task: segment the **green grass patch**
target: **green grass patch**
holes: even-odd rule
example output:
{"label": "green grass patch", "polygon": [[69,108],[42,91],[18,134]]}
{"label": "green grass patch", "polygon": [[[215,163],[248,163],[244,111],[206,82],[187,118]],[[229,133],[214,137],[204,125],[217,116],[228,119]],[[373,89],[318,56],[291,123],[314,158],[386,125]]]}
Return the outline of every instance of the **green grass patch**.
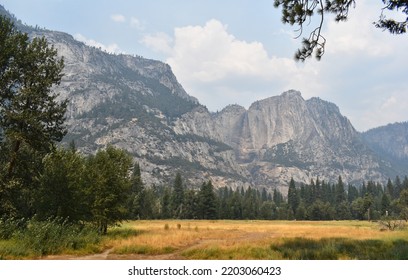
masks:
{"label": "green grass patch", "polygon": [[277,259],[282,259],[281,254],[266,247],[251,246],[229,247],[223,247],[215,245],[207,247],[201,248],[196,248],[187,250],[180,255],[188,259],[211,260],[254,260]]}
{"label": "green grass patch", "polygon": [[110,228],[107,233],[106,237],[109,239],[117,240],[118,239],[126,239],[139,235],[143,233],[143,231],[128,227],[113,227],[115,228]]}
{"label": "green grass patch", "polygon": [[135,254],[152,255],[156,255],[169,254],[175,252],[177,249],[173,247],[169,246],[168,246],[161,248],[145,245],[130,245],[126,246],[123,246],[115,249],[113,253],[120,254]]}
{"label": "green grass patch", "polygon": [[284,259],[299,260],[326,260],[349,259],[372,260],[404,260],[408,259],[408,241],[400,239],[394,240],[357,240],[342,238],[326,238],[318,240],[303,238],[292,238],[290,239],[285,239],[277,244],[273,244],[269,247],[273,250],[280,253]]}

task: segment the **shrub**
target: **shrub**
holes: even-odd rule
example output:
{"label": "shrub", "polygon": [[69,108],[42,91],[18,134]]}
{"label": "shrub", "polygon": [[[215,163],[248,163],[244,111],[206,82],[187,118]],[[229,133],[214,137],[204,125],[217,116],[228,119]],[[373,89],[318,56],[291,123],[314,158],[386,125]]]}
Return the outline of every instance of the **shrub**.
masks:
{"label": "shrub", "polygon": [[7,219],[3,218],[5,219],[0,219],[0,239],[8,240],[9,239],[17,232],[25,228],[26,226],[26,220],[24,219],[19,219],[11,218]]}
{"label": "shrub", "polygon": [[26,230],[18,232],[17,237],[24,246],[30,250],[35,255],[39,255],[56,254],[61,252],[64,250],[75,250],[86,247],[88,245],[97,244],[100,240],[100,236],[95,228],[88,226],[74,224],[70,224],[60,218],[51,218],[44,221],[31,220],[28,224]]}

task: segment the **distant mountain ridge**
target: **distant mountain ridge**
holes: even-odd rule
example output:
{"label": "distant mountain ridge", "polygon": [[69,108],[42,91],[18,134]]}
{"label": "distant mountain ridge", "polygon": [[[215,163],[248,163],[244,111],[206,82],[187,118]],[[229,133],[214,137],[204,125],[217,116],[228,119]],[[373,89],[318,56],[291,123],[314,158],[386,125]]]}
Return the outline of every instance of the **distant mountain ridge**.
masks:
{"label": "distant mountain ridge", "polygon": [[381,156],[391,162],[396,166],[399,166],[401,170],[400,172],[408,172],[408,122],[402,122],[400,123],[395,123],[368,130],[362,134],[364,139],[370,148],[374,150]]}
{"label": "distant mountain ridge", "polygon": [[[385,180],[402,171],[398,163],[383,153],[381,139],[371,132],[362,134],[356,131],[348,119],[342,115],[335,104],[316,98],[304,100],[300,92],[293,90],[254,103],[247,109],[238,105],[231,105],[216,113],[210,112],[193,97],[189,95],[178,82],[169,65],[162,62],[137,56],[108,54],[99,49],[88,46],[65,33],[28,27],[19,23],[17,27],[32,36],[45,36],[64,58],[65,63],[64,76],[59,86],[55,88],[62,98],[70,99],[67,114],[68,133],[64,140],[64,144],[74,140],[78,148],[85,153],[93,153],[109,144],[125,149],[141,164],[143,180],[148,184],[168,184],[174,177],[177,171],[181,172],[190,186],[197,186],[205,180],[211,179],[216,187],[229,186],[233,188],[251,186],[269,189],[278,188],[285,190],[291,177],[300,182],[309,182],[317,177],[324,180],[336,181],[340,174],[345,182],[353,182],[365,180]],[[396,148],[393,153],[399,156],[401,149]],[[8,14],[0,5],[0,14]],[[408,147],[406,142],[401,141],[401,147]],[[400,135],[407,141],[408,134]]]}

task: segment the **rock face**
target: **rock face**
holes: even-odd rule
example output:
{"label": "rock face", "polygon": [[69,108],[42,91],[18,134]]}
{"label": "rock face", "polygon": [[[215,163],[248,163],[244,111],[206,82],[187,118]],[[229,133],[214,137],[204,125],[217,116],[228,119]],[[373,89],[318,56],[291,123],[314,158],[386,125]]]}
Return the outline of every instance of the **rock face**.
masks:
{"label": "rock face", "polygon": [[375,154],[366,146],[360,135],[353,127],[347,118],[342,116],[337,106],[331,103],[315,98],[305,101],[299,92],[293,90],[270,98],[253,103],[248,110],[238,106],[229,106],[217,114],[212,114],[202,110],[195,110],[184,115],[177,121],[176,126],[177,133],[192,133],[216,139],[225,143],[234,148],[237,161],[250,172],[255,185],[264,187],[277,186],[285,188],[291,177],[298,181],[307,182],[316,177],[327,180],[336,180],[340,174],[347,182],[358,181],[364,179],[384,179],[383,169],[387,166],[387,162],[379,160]]}
{"label": "rock face", "polygon": [[407,121],[402,123],[396,123],[372,129],[366,132],[362,133],[364,139],[370,148],[376,151],[379,155],[393,163],[393,166],[397,167],[400,174],[403,174],[404,170],[408,170],[408,125]]}
{"label": "rock face", "polygon": [[[126,149],[141,165],[143,179],[148,184],[168,184],[179,170],[191,186],[196,186],[211,178],[215,186],[245,187],[250,185],[269,189],[278,188],[285,190],[291,177],[298,181],[307,182],[316,177],[327,180],[336,180],[340,174],[345,182],[386,179],[393,167],[388,161],[382,160],[372,152],[372,147],[391,147],[387,143],[378,145],[374,131],[364,134],[364,140],[334,104],[315,98],[304,100],[298,91],[290,91],[253,103],[248,110],[238,105],[231,105],[216,113],[211,113],[194,98],[187,94],[172,72],[170,66],[161,62],[136,56],[109,54],[98,49],[87,46],[65,33],[37,29],[22,25],[16,21],[17,26],[32,37],[43,36],[57,48],[59,55],[65,58],[65,74],[60,85],[55,88],[61,99],[69,99],[67,118],[68,133],[64,140],[65,144],[75,140],[76,146],[85,153],[92,153],[110,144]],[[371,138],[370,147],[366,145],[367,138]],[[397,148],[393,151],[398,155],[402,152]],[[407,133],[400,137],[406,141]],[[0,13],[6,14],[0,5]]]}
{"label": "rock face", "polygon": [[[211,179],[221,185],[243,186],[247,184],[248,172],[235,162],[232,148],[223,143],[188,133],[178,134],[173,130],[173,123],[184,114],[193,110],[205,110],[194,97],[189,96],[178,82],[168,65],[158,61],[126,55],[112,55],[75,41],[71,36],[62,33],[41,31],[41,34],[58,49],[59,55],[63,56],[66,64],[64,77],[60,85],[55,89],[61,97],[70,99],[67,115],[69,133],[63,141],[68,142],[73,140],[80,149],[86,153],[92,153],[110,143],[127,150],[142,165],[145,181],[150,184],[160,184],[171,181],[177,169],[190,179],[191,184],[200,184],[204,178]],[[32,37],[40,35],[36,32],[31,32]]]}

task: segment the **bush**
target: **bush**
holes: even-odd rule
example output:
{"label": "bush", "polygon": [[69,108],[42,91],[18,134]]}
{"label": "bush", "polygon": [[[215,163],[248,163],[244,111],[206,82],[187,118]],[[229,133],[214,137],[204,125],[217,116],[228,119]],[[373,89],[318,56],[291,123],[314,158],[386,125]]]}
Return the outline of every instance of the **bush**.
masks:
{"label": "bush", "polygon": [[17,232],[25,228],[26,226],[26,220],[24,219],[19,219],[11,218],[7,219],[3,218],[5,219],[0,219],[0,239],[8,240],[9,239]]}
{"label": "bush", "polygon": [[26,230],[19,231],[16,236],[23,245],[35,255],[44,255],[61,253],[64,250],[75,250],[83,248],[89,245],[97,244],[100,240],[100,236],[95,228],[89,226],[85,226],[77,224],[70,224],[60,218],[51,218],[44,221],[38,221],[34,219],[28,223]]}
{"label": "bush", "polygon": [[381,231],[386,230],[392,231],[400,229],[403,229],[405,226],[405,222],[397,218],[390,216],[383,216],[379,222],[380,228]]}

